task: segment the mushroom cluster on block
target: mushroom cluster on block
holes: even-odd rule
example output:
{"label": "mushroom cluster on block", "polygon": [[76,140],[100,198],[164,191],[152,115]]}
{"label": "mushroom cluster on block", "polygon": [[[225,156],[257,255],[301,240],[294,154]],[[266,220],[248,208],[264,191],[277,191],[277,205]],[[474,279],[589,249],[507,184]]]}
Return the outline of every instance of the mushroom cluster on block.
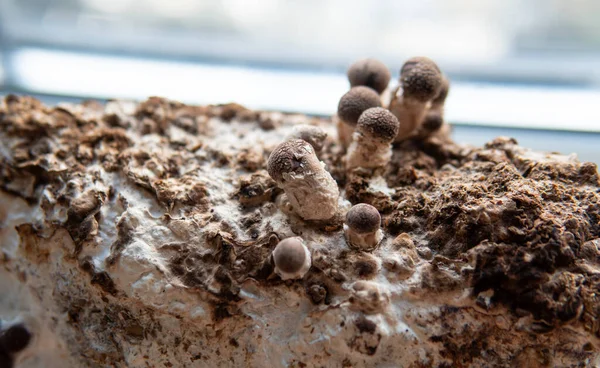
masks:
{"label": "mushroom cluster on block", "polygon": [[[348,176],[356,172],[369,172],[373,177],[385,170],[393,155],[393,145],[408,140],[424,140],[436,133],[448,135],[444,119],[444,104],[449,91],[450,82],[433,60],[426,57],[413,57],[406,61],[401,68],[397,87],[390,89],[391,73],[384,63],[372,58],[361,59],[352,64],[347,71],[350,88],[339,100],[335,121],[338,135],[335,143],[343,153],[343,166]],[[328,137],[326,132],[315,126],[302,124],[295,127],[286,140],[273,149],[268,160],[268,173],[283,191],[277,202],[284,207],[284,212],[298,217],[304,221],[335,221],[345,214],[344,235],[348,247],[357,251],[373,251],[385,236],[380,228],[381,216],[376,207],[366,203],[356,203],[351,207],[339,205],[347,200],[339,189],[338,184],[319,157]],[[310,266],[310,244],[305,244],[300,237],[282,240],[273,253],[276,273],[283,279],[301,278]],[[294,261],[294,267],[277,266],[278,259],[284,266]]]}
{"label": "mushroom cluster on block", "polygon": [[333,118],[279,112],[251,110],[237,104],[194,106],[156,96],[140,103],[116,101],[45,106],[33,98],[10,95],[0,101],[0,368],[41,368],[126,366],[205,367],[385,367],[594,366],[600,356],[599,322],[600,314],[600,176],[594,163],[581,162],[574,156],[528,150],[509,137],[499,137],[480,147],[458,144],[452,140],[443,114],[450,86],[447,78],[429,58],[410,58],[396,77],[376,59],[364,59],[350,66],[347,86],[339,91],[338,111]]}

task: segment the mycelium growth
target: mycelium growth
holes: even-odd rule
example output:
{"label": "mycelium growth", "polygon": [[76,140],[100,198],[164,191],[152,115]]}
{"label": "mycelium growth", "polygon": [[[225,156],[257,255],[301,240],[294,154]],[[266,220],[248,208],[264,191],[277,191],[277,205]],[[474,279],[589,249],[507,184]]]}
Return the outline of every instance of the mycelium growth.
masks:
{"label": "mycelium growth", "polygon": [[[163,367],[311,367],[592,366],[598,362],[600,303],[596,300],[600,281],[600,183],[596,166],[569,156],[528,151],[509,138],[498,138],[481,147],[463,146],[434,134],[396,143],[388,163],[375,177],[370,170],[345,168],[345,152],[338,147],[336,128],[330,119],[249,110],[238,105],[190,106],[156,97],[140,103],[110,101],[105,105],[89,102],[48,107],[29,97],[7,96],[0,105],[0,330],[23,337],[22,344],[1,343],[0,363],[20,367]],[[359,202],[372,206],[382,218],[375,248],[348,245],[346,214]],[[330,137],[317,158],[312,145],[293,135],[296,126],[307,124],[321,128]],[[284,178],[300,181],[305,175],[314,193],[303,188],[303,195],[321,200],[290,204]],[[269,170],[269,157],[293,141],[276,171]],[[278,258],[277,245],[290,238],[297,242],[290,257]],[[306,220],[305,204],[328,215]],[[22,325],[26,330],[8,330]]]}

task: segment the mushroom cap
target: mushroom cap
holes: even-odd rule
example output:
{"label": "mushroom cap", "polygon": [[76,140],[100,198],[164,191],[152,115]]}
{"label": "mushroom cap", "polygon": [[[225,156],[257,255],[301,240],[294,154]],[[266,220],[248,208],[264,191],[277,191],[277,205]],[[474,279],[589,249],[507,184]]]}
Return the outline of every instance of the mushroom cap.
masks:
{"label": "mushroom cap", "polygon": [[448,78],[446,76],[442,76],[442,83],[441,88],[438,94],[432,101],[432,103],[440,105],[444,103],[448,95],[450,86],[450,82]]}
{"label": "mushroom cap", "polygon": [[294,127],[290,137],[293,139],[301,139],[311,144],[316,152],[320,152],[324,146],[325,140],[327,137],[327,132],[323,129],[317,126],[306,124],[301,124]]}
{"label": "mushroom cap", "polygon": [[363,86],[357,86],[351,88],[348,92],[341,97],[338,106],[338,115],[342,121],[350,125],[354,126],[356,125],[361,114],[366,110],[373,107],[381,107],[381,101],[379,95],[371,88]]}
{"label": "mushroom cap", "polygon": [[408,60],[403,66],[401,70],[400,81],[402,85],[404,95],[418,100],[424,102],[430,101],[438,95],[442,86],[442,74],[438,66],[431,60],[425,57],[416,57]]}
{"label": "mushroom cap", "polygon": [[300,271],[304,265],[306,260],[306,255],[305,246],[301,238],[297,237],[290,237],[282,240],[278,243],[273,252],[273,260],[276,267],[283,272],[291,274]]}
{"label": "mushroom cap", "polygon": [[357,131],[360,131],[363,135],[367,135],[370,137],[387,142],[391,142],[396,136],[399,130],[400,124],[396,116],[387,109],[379,107],[374,107],[363,112],[359,119],[357,126]]}
{"label": "mushroom cap", "polygon": [[316,155],[314,149],[311,144],[301,139],[291,139],[280,144],[273,150],[269,157],[267,164],[267,170],[269,174],[275,181],[279,182],[283,180],[283,174],[293,172],[303,172],[310,164],[311,155],[316,161]]}
{"label": "mushroom cap", "polygon": [[439,111],[431,111],[426,114],[422,124],[423,129],[429,132],[432,132],[439,129],[443,124],[444,122],[442,115]]}
{"label": "mushroom cap", "polygon": [[417,56],[409,59],[404,63],[400,71],[401,76],[409,71],[416,66],[419,66],[423,64],[428,64],[432,66],[437,69],[437,71],[441,73],[441,71],[435,62],[431,59],[427,57],[421,56]]}
{"label": "mushroom cap", "polygon": [[1,333],[0,338],[0,345],[3,349],[9,353],[16,353],[21,351],[26,348],[30,341],[32,337],[31,333],[24,324],[20,323],[12,326],[7,329]]}
{"label": "mushroom cap", "polygon": [[355,62],[350,66],[347,72],[347,76],[351,86],[365,86],[373,89],[380,94],[386,89],[391,78],[391,74],[388,68],[381,61],[371,58],[365,58],[367,59],[362,59]]}
{"label": "mushroom cap", "polygon": [[379,230],[381,222],[381,216],[376,208],[368,204],[360,203],[361,204],[354,205],[348,212],[346,216],[346,223],[351,230],[359,234],[372,233]]}

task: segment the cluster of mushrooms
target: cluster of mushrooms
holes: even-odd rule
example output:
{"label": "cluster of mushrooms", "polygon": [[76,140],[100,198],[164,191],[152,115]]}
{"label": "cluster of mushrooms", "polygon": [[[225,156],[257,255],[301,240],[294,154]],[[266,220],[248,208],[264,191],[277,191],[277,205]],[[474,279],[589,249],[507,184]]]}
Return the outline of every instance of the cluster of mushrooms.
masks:
{"label": "cluster of mushrooms", "polygon": [[[449,82],[434,62],[427,57],[414,57],[405,62],[400,71],[399,85],[392,90],[388,87],[391,77],[389,69],[380,61],[373,59],[360,60],[351,65],[347,73],[351,88],[339,101],[337,117],[338,138],[346,153],[344,161],[347,171],[356,169],[375,170],[385,167],[392,157],[392,144],[406,140],[424,139],[444,127],[444,104],[449,88]],[[296,215],[307,221],[321,221],[333,218],[338,211],[339,188],[337,184],[316,154],[322,149],[326,133],[317,127],[306,125],[297,127],[287,140],[276,147],[270,155],[267,166],[268,174],[284,191],[288,201]],[[377,209],[368,204],[361,203],[355,205],[347,212],[344,227],[345,238],[350,247],[362,251],[370,251],[377,247],[384,236],[380,228],[381,217]],[[279,242],[272,254],[276,273],[284,280],[302,278],[311,266],[311,253],[301,237],[290,237]]]}

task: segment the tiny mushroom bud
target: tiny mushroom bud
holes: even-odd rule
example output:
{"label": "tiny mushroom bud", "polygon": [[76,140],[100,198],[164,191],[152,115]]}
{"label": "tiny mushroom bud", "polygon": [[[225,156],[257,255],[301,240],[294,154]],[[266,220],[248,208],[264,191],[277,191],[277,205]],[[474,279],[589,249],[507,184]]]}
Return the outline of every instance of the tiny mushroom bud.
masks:
{"label": "tiny mushroom bud", "polygon": [[317,154],[323,149],[327,136],[327,132],[321,128],[317,126],[306,124],[295,125],[292,131],[287,138],[290,139],[301,139],[311,144]]}
{"label": "tiny mushroom bud", "polygon": [[352,139],[352,134],[360,116],[366,110],[373,107],[381,107],[381,101],[378,95],[373,89],[363,86],[357,86],[352,88],[345,94],[341,98],[338,105],[338,111],[337,115],[339,119],[337,126],[338,130],[339,139],[343,146],[347,147],[350,143]]}
{"label": "tiny mushroom bud", "polygon": [[284,191],[295,212],[302,218],[306,220],[327,220],[333,217],[337,211],[339,191],[337,184],[330,174],[325,170],[324,163],[318,159],[312,146],[304,140],[294,139],[279,144],[270,155],[267,165],[268,173]]}
{"label": "tiny mushroom bud", "polygon": [[302,278],[311,267],[311,254],[301,238],[297,237],[282,239],[275,248],[272,254],[275,267],[275,272],[284,280]]}
{"label": "tiny mushroom bud", "polygon": [[401,122],[401,126],[395,141],[400,141],[409,138],[421,124],[430,105],[432,100],[438,96],[442,87],[443,79],[441,72],[437,65],[430,59],[423,57],[415,57],[407,61],[401,69],[400,84],[393,97],[389,108],[398,118]]}
{"label": "tiny mushroom bud", "polygon": [[368,168],[377,168],[387,165],[392,155],[391,145],[399,130],[400,124],[397,118],[388,110],[380,107],[376,107],[367,110],[362,114],[358,122],[356,130],[353,136],[353,140],[348,150],[346,161],[346,169],[352,169],[357,167]]}
{"label": "tiny mushroom bud", "polygon": [[375,248],[383,238],[383,234],[380,228],[381,221],[381,217],[377,209],[370,205],[361,203],[353,206],[348,212],[346,216],[346,222],[344,226],[344,230],[347,243],[352,247],[361,250],[371,250]]}
{"label": "tiny mushroom bud", "polygon": [[381,94],[387,87],[391,78],[391,74],[388,68],[380,61],[372,58],[368,58],[357,61],[351,65],[347,72],[348,79],[352,87],[357,86],[365,86],[374,89],[377,93]]}
{"label": "tiny mushroom bud", "polygon": [[442,114],[440,111],[430,110],[426,115],[423,121],[420,132],[421,137],[425,138],[424,137],[437,130],[442,126],[444,122]]}
{"label": "tiny mushroom bud", "polygon": [[26,348],[30,342],[32,337],[31,333],[23,323],[19,323],[9,327],[0,334],[0,347],[10,354],[18,353]]}

